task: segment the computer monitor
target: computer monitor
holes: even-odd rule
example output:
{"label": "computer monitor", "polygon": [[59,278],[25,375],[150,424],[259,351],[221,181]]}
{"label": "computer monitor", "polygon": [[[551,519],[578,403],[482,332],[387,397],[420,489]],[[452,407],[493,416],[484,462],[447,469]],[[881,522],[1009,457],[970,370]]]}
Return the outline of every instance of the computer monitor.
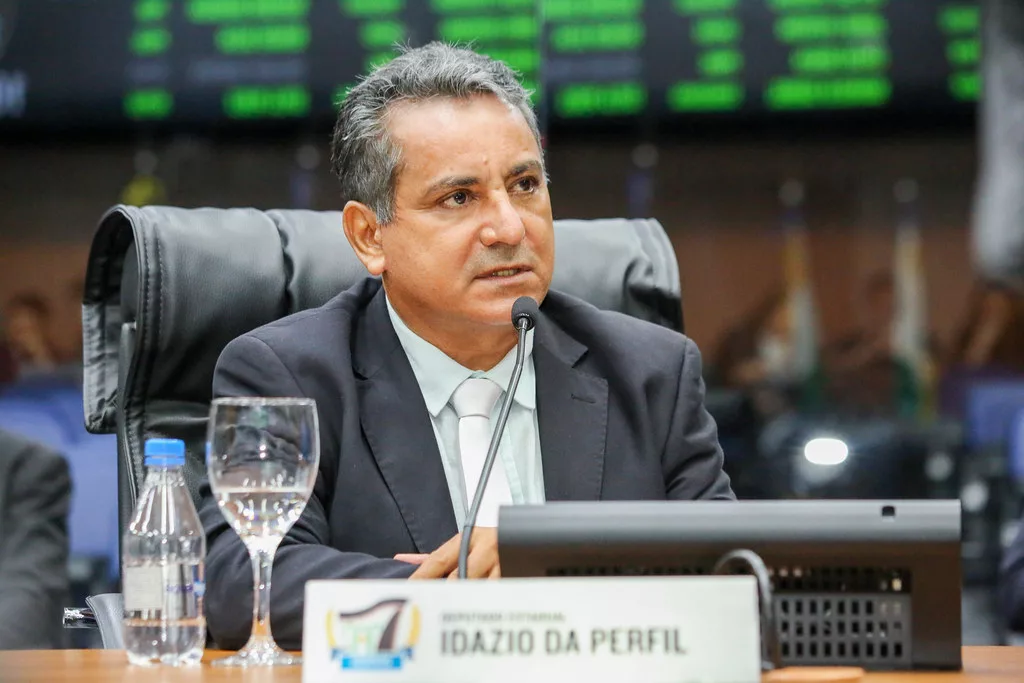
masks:
{"label": "computer monitor", "polygon": [[502,577],[691,575],[708,574],[721,556],[741,547],[758,553],[768,567],[773,580],[781,658],[784,665],[854,665],[877,670],[923,669],[954,670],[961,668],[961,608],[960,501],[876,501],[801,500],[797,501],[687,502],[555,502],[544,505],[502,507],[499,518],[498,539]]}

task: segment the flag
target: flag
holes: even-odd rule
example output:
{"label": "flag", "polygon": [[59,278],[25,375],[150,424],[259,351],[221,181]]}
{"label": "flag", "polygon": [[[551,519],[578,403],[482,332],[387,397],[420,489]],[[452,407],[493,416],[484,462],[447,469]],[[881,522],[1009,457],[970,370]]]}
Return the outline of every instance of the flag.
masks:
{"label": "flag", "polygon": [[895,196],[900,209],[900,216],[896,227],[894,250],[894,318],[892,326],[892,352],[899,374],[897,402],[901,415],[922,418],[933,415],[935,369],[929,346],[927,314],[926,289],[923,264],[920,225],[917,206],[917,184],[911,180],[902,180],[896,184]]}
{"label": "flag", "polygon": [[797,181],[788,181],[783,185],[780,196],[784,209],[783,231],[784,283],[788,319],[791,378],[801,385],[801,402],[805,408],[817,403],[821,400],[821,375],[819,345],[819,324],[810,273],[810,259],[807,230],[803,214],[803,185]]}

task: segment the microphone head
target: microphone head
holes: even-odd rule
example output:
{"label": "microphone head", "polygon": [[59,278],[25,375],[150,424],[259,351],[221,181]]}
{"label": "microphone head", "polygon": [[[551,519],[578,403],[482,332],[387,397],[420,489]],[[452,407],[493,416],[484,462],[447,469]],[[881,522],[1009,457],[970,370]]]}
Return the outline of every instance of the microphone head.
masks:
{"label": "microphone head", "polygon": [[528,296],[521,296],[513,303],[511,317],[513,325],[518,329],[522,329],[529,330],[533,328],[539,314],[539,308],[536,300]]}

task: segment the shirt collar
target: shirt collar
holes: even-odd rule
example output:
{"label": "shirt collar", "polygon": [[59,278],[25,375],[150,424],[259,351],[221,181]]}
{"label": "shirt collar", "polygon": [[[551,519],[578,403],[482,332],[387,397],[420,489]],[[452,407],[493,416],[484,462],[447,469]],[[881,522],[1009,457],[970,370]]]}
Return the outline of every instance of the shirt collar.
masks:
{"label": "shirt collar", "polygon": [[[390,319],[400,342],[409,360],[421,390],[427,409],[435,418],[448,403],[453,392],[462,382],[471,377],[485,377],[497,383],[504,391],[508,384],[515,364],[516,348],[512,348],[500,362],[488,371],[472,371],[450,358],[439,349],[413,332],[401,319],[392,306],[385,292],[385,298]],[[529,410],[536,410],[536,378],[532,359],[533,337],[534,331],[530,330],[526,335],[524,368],[515,396],[516,403]]]}

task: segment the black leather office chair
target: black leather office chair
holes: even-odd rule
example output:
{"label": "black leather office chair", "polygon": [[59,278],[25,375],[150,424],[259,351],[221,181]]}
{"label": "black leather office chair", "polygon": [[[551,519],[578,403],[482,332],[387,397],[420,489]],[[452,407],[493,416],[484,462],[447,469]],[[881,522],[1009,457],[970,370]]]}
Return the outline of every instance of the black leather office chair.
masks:
{"label": "black leather office chair", "polygon": [[[205,470],[204,441],[215,363],[223,348],[235,337],[281,317],[321,304],[368,274],[346,241],[339,212],[263,211],[252,209],[194,209],[116,206],[103,216],[91,247],[83,305],[85,418],[89,432],[117,434],[120,525],[124,530],[132,512],[143,476],[144,442],[151,437],[183,438],[187,451],[186,478],[193,498]],[[569,220],[555,222],[556,264],[552,287],[589,301],[600,308],[619,311],[683,332],[679,274],[674,251],[661,225],[655,220],[606,219],[589,221]]]}

